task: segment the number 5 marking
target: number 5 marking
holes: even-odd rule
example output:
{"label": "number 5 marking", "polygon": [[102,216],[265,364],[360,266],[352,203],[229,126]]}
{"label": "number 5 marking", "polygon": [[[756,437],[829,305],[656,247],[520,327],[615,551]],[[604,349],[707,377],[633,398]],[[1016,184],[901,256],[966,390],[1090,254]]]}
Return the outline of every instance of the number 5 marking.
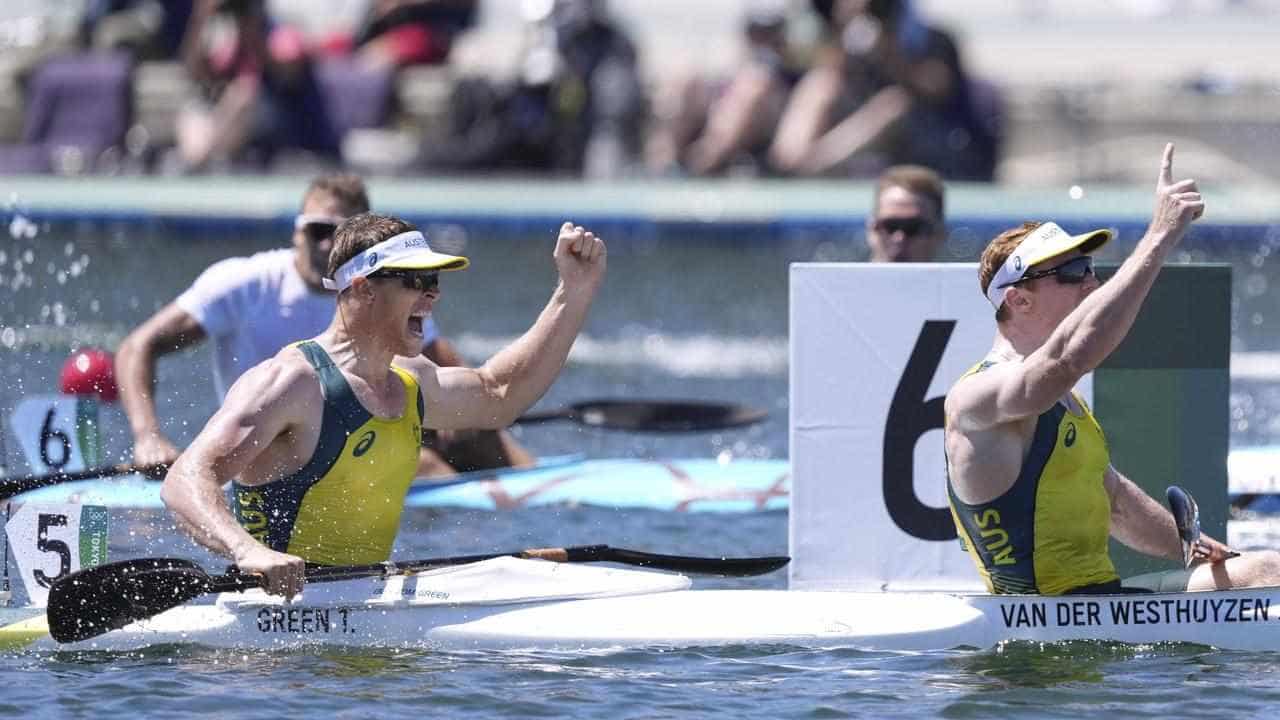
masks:
{"label": "number 5 marking", "polygon": [[57,514],[43,514],[38,515],[38,520],[36,544],[39,551],[49,553],[56,553],[59,557],[60,570],[54,577],[48,577],[41,568],[35,568],[33,574],[37,584],[49,589],[55,580],[69,573],[71,569],[72,559],[70,547],[62,540],[48,538],[49,527],[65,527],[68,523],[67,515]]}

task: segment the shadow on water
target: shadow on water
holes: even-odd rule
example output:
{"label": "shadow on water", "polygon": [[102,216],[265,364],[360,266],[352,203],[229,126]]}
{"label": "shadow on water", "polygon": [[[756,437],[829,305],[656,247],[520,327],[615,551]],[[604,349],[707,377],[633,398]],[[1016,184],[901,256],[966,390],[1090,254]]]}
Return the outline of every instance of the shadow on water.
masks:
{"label": "shadow on water", "polygon": [[956,658],[949,663],[960,673],[953,680],[966,677],[975,689],[1048,688],[1065,684],[1103,683],[1108,679],[1108,667],[1116,663],[1154,655],[1174,657],[1194,657],[1204,652],[1204,647],[1180,643],[1136,646],[1103,641],[1074,641],[1055,643],[1042,643],[1026,641],[1009,641],[990,651]]}

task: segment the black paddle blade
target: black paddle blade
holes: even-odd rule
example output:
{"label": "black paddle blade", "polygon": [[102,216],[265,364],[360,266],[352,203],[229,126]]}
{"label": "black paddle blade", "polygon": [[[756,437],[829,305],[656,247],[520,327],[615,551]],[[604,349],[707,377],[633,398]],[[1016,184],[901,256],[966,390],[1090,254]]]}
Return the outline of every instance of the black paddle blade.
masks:
{"label": "black paddle blade", "polygon": [[1200,524],[1197,504],[1190,494],[1178,486],[1169,486],[1166,491],[1168,503],[1173,516],[1182,545],[1184,562],[1184,567],[1190,567],[1193,557],[1195,548],[1200,539]]}
{"label": "black paddle blade", "polygon": [[571,405],[572,417],[587,426],[633,431],[668,432],[708,431],[742,426],[758,422],[768,414],[760,409],[737,405],[673,401],[649,401],[603,400]]}
{"label": "black paddle blade", "polygon": [[61,643],[82,641],[155,615],[187,602],[211,590],[211,579],[204,570],[190,561],[169,558],[128,560],[87,568],[60,578],[52,584],[48,600],[47,615],[52,638]]}

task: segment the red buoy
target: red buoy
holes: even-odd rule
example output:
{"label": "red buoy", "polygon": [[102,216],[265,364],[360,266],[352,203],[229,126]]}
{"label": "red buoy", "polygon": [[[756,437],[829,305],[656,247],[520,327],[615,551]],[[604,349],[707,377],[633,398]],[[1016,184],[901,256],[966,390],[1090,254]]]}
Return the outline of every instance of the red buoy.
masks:
{"label": "red buoy", "polygon": [[114,362],[112,354],[103,350],[94,348],[84,348],[73,353],[63,365],[60,378],[60,393],[75,395],[96,395],[105,402],[115,402],[118,396],[118,390],[114,376]]}

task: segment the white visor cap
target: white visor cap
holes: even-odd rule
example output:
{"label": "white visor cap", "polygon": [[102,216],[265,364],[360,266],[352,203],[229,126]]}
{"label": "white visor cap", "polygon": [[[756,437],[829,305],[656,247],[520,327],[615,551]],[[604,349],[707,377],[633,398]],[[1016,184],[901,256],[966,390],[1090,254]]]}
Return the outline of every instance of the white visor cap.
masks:
{"label": "white visor cap", "polygon": [[1066,253],[1078,247],[1084,253],[1089,253],[1104,245],[1112,239],[1113,233],[1108,229],[1100,229],[1074,236],[1070,235],[1053,222],[1044,222],[1022,240],[997,271],[987,288],[986,295],[993,307],[999,310],[1003,303],[1009,285],[1021,279],[1032,266]]}
{"label": "white visor cap", "polygon": [[342,265],[335,273],[335,278],[323,278],[324,288],[340,292],[350,287],[355,278],[368,276],[382,269],[451,271],[466,269],[470,261],[464,257],[435,252],[430,247],[424,235],[419,231],[414,230],[396,235],[361,252]]}

